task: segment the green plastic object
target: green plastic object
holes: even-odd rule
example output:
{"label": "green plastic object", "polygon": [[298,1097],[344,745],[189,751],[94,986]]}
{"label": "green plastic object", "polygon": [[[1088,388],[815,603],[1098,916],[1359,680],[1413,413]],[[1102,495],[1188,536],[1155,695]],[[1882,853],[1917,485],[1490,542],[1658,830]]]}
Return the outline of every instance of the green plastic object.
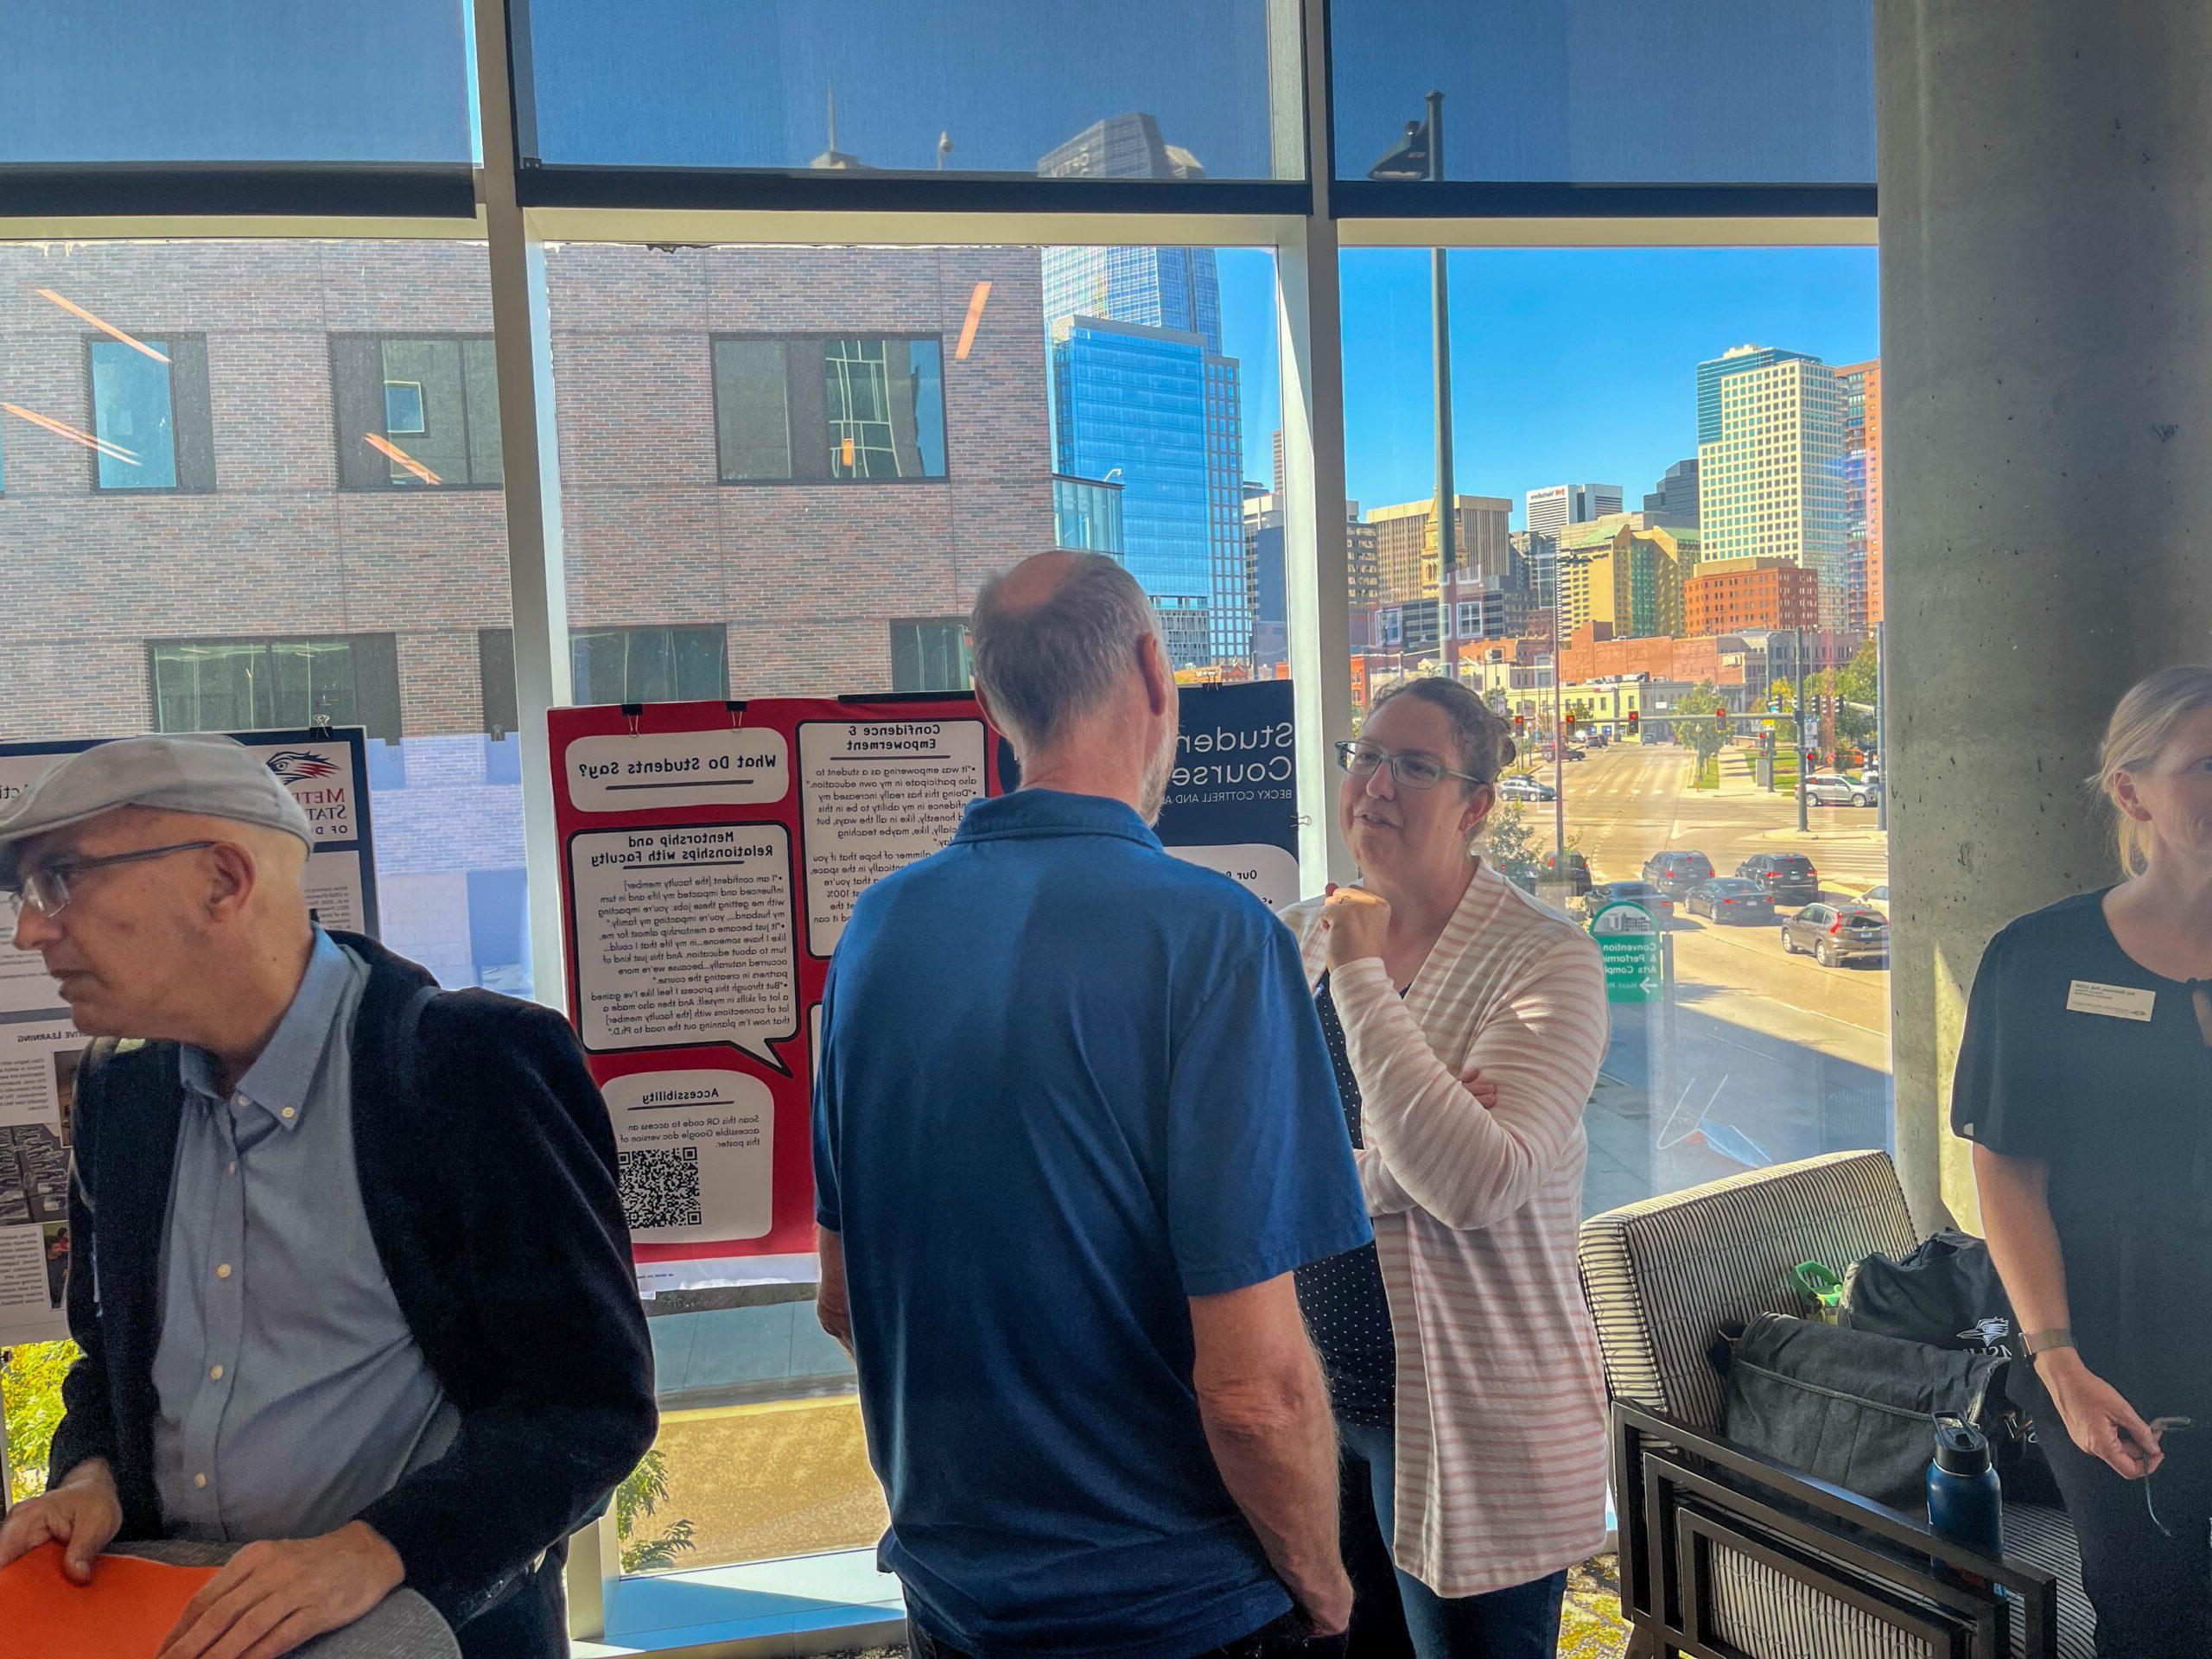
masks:
{"label": "green plastic object", "polygon": [[1843,1292],[1842,1281],[1829,1269],[1816,1261],[1800,1263],[1792,1272],[1805,1307],[1806,1317],[1833,1324],[1836,1320]]}

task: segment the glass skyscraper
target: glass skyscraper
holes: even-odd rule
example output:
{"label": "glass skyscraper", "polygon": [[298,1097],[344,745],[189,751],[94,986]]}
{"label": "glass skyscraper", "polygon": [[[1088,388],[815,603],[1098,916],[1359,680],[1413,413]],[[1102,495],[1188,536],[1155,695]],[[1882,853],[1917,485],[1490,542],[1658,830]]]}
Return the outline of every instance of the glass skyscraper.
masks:
{"label": "glass skyscraper", "polygon": [[1210,353],[1222,353],[1219,283],[1214,249],[1192,247],[1048,247],[1042,251],[1043,305],[1047,321],[1071,315],[1090,315],[1199,335]]}
{"label": "glass skyscraper", "polygon": [[[1218,520],[1233,524],[1237,592],[1245,592],[1241,499],[1217,514],[1213,499],[1213,480],[1224,442],[1217,364],[1196,334],[1079,315],[1055,324],[1052,343],[1056,467],[1060,474],[1121,484],[1122,559],[1160,611],[1174,667],[1211,663],[1217,654],[1212,619]],[[1249,615],[1240,612],[1238,627],[1249,638]]]}

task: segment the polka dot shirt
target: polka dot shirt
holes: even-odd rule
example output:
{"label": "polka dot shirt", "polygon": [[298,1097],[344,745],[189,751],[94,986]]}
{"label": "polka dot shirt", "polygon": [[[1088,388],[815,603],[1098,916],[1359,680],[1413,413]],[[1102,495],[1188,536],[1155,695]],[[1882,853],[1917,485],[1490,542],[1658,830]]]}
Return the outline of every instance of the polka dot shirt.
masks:
{"label": "polka dot shirt", "polygon": [[[1370,1427],[1391,1427],[1395,1411],[1395,1344],[1376,1246],[1371,1244],[1297,1268],[1294,1281],[1300,1307],[1330,1381],[1333,1408],[1338,1419]],[[1325,973],[1315,992],[1316,1007],[1334,1067],[1351,1146],[1360,1147],[1361,1091],[1348,1060],[1344,1034]]]}

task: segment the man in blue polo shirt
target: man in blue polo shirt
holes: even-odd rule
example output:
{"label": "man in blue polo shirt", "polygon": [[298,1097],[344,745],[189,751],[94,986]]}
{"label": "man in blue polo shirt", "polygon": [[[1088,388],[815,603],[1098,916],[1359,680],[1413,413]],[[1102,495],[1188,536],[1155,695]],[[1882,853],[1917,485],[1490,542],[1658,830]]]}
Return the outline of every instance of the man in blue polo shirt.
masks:
{"label": "man in blue polo shirt", "polygon": [[977,691],[1023,763],[1020,791],[971,804],[950,847],[868,890],[842,937],[825,995],[815,1126],[823,1324],[855,1351],[870,1449],[893,1517],[882,1558],[904,1582],[918,1659],[1069,1654],[1146,1659],[1285,1653],[1347,1627],[1351,1594],[1338,1555],[1336,1451],[1324,1382],[1298,1313],[1291,1271],[1370,1238],[1327,1053],[1290,933],[1236,883],[1168,856],[1151,831],[1175,752],[1176,694],[1152,606],[1118,562],[1091,554],[1033,557],[983,590],[971,623]]}

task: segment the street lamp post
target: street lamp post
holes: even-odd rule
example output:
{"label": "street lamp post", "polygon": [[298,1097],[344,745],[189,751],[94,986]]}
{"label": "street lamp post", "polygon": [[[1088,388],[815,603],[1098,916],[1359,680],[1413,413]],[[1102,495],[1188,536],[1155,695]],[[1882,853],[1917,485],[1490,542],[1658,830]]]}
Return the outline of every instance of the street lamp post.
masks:
{"label": "street lamp post", "polygon": [[[1452,624],[1457,561],[1448,288],[1446,250],[1440,246],[1432,249],[1432,273],[1437,456],[1440,569],[1439,601],[1440,631],[1447,676],[1458,678],[1459,644]],[[1427,178],[1432,182],[1444,180],[1442,92],[1433,90],[1427,95]]]}
{"label": "street lamp post", "polygon": [[1796,791],[1797,828],[1802,835],[1808,830],[1806,768],[1805,687],[1802,626],[1794,630],[1793,664],[1795,673],[1795,693],[1793,698],[1796,745],[1795,761],[1797,781]]}

